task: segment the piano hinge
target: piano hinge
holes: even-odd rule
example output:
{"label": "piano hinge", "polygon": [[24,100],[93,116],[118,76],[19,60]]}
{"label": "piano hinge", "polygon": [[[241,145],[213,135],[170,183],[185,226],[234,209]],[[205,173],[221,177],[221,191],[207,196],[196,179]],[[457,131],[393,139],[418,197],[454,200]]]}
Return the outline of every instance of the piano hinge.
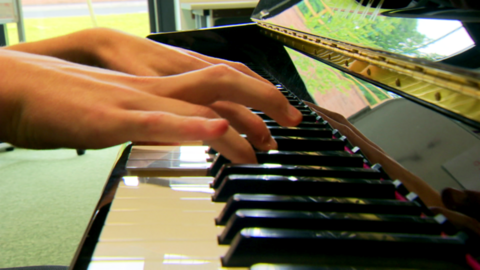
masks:
{"label": "piano hinge", "polygon": [[428,106],[432,105],[439,107],[441,112],[445,113],[443,108],[465,118],[467,122],[476,121],[475,126],[479,126],[480,118],[480,78],[479,74],[468,70],[430,61],[405,56],[326,38],[259,21],[256,22],[261,28],[260,32],[265,35],[281,42],[287,46],[302,52],[336,68],[385,88],[398,94]]}

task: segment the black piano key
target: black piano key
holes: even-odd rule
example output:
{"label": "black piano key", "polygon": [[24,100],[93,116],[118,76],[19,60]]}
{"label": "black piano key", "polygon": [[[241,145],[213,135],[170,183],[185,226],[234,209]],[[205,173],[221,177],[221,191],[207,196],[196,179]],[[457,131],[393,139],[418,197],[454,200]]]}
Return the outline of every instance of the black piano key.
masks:
{"label": "black piano key", "polygon": [[[338,138],[306,137],[282,136],[271,136],[277,143],[277,149],[281,151],[306,151],[310,152],[327,151],[339,151],[344,150],[346,145],[347,141],[345,137],[337,139]],[[241,136],[246,137],[243,133]]]}
{"label": "black piano key", "polygon": [[278,145],[278,150],[283,151],[339,151],[344,150],[346,144],[346,140],[327,138],[303,137],[274,136],[272,136],[276,141]]}
{"label": "black piano key", "polygon": [[308,106],[304,104],[299,104],[301,105],[292,106],[298,109],[308,109],[308,113],[310,113],[313,111],[311,110],[310,110]]}
{"label": "black piano key", "polygon": [[[364,163],[363,156],[360,155],[350,154],[344,151],[332,151],[310,152],[284,151],[271,150],[267,152],[256,152],[257,160],[259,164],[272,163],[290,165],[302,165],[325,166],[348,167],[363,167]],[[210,175],[215,176],[224,164],[230,163],[230,161],[221,155],[217,155],[210,169]]]}
{"label": "black piano key", "polygon": [[444,236],[433,236],[387,233],[378,233],[327,231],[294,230],[278,229],[248,228],[242,230],[234,239],[227,253],[222,259],[222,265],[226,267],[248,267],[257,263],[277,263],[338,266],[353,265],[360,267],[388,267],[392,266],[417,269],[465,269],[465,259],[466,251],[465,240],[466,236],[462,234],[450,237]]}
{"label": "black piano key", "polygon": [[234,174],[251,175],[272,175],[295,176],[309,176],[324,177],[347,178],[353,178],[357,179],[361,178],[368,179],[381,179],[383,175],[378,171],[373,169],[342,167],[307,166],[266,164],[225,164],[216,175],[212,186],[215,188],[219,187],[221,183],[226,176]]}
{"label": "black piano key", "polygon": [[266,152],[257,152],[256,155],[259,163],[276,163],[290,165],[288,164],[299,165],[329,166],[340,167],[363,167],[363,157],[359,155],[350,154],[344,151],[330,151],[308,152],[282,151],[273,150]]}
{"label": "black piano key", "polygon": [[[340,267],[318,266],[309,265],[291,264],[265,264],[261,263],[259,264],[251,265],[250,270],[373,270],[371,269],[362,268],[354,267]],[[392,268],[387,268],[390,269],[394,269]],[[386,270],[388,269],[384,269],[382,270]]]}
{"label": "black piano key", "polygon": [[287,127],[267,126],[268,130],[269,129],[272,136],[281,136],[304,137],[327,138],[332,138],[333,134],[332,135],[332,130],[325,128],[313,128]]}
{"label": "black piano key", "polygon": [[[325,128],[329,127],[328,123],[326,121],[320,120],[322,121],[312,122],[302,122],[298,125],[295,127],[297,127],[304,128],[302,127],[311,128]],[[273,120],[271,120],[265,119],[264,122],[267,126],[280,126],[278,123]]]}
{"label": "black piano key", "polygon": [[365,213],[404,215],[414,215],[419,216],[422,211],[417,203],[405,201],[380,199],[350,198],[329,197],[309,196],[287,196],[264,194],[235,194],[230,197],[222,211],[215,220],[217,225],[225,225],[229,218],[239,209],[262,209],[285,210],[311,211],[334,212]]}
{"label": "black piano key", "polygon": [[[313,113],[314,114],[302,114],[302,122],[316,122],[320,117]],[[272,120],[269,116],[262,112],[254,112],[255,114],[263,119],[268,120]]]}
{"label": "black piano key", "polygon": [[218,202],[225,202],[232,196],[238,193],[253,194],[268,194],[298,196],[319,196],[342,197],[354,197],[384,199],[395,199],[395,192],[396,188],[393,181],[387,180],[347,179],[337,178],[305,177],[265,175],[261,176],[255,175],[228,175],[219,187],[215,189],[212,200]]}
{"label": "black piano key", "polygon": [[228,221],[223,231],[218,237],[219,244],[229,244],[238,232],[245,228],[255,227],[266,228],[292,229],[311,230],[326,230],[349,231],[374,232],[403,233],[414,234],[439,235],[442,231],[442,225],[434,218],[428,217],[393,215],[366,214],[364,213],[347,213],[325,212],[273,210],[257,209],[240,209],[234,213]]}
{"label": "black piano key", "polygon": [[312,112],[310,109],[302,107],[298,107],[300,108],[296,108],[303,114],[311,114]]}
{"label": "black piano key", "polygon": [[218,153],[216,150],[211,147],[210,147],[207,152],[207,154],[214,155]]}
{"label": "black piano key", "polygon": [[[299,106],[295,108],[297,108],[297,110],[298,110],[303,114],[312,114],[312,111],[308,108],[303,106]],[[262,113],[262,111],[250,108],[251,111],[255,113]]]}
{"label": "black piano key", "polygon": [[294,106],[303,105],[303,102],[298,100],[292,99],[288,99],[288,102],[292,105]]}

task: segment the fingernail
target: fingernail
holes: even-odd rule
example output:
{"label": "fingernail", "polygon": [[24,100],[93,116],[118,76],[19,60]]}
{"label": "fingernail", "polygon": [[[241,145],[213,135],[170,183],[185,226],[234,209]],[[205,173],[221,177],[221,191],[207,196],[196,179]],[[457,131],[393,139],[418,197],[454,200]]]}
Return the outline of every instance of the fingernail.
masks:
{"label": "fingernail", "polygon": [[226,131],[226,128],[228,128],[228,123],[223,119],[210,119],[206,121],[204,125],[206,129],[215,131],[219,130],[222,132]]}
{"label": "fingernail", "polygon": [[265,144],[267,149],[270,150],[274,150],[278,148],[278,145],[276,141],[270,136],[269,135]]}
{"label": "fingernail", "polygon": [[272,135],[268,135],[263,137],[262,138],[260,143],[261,145],[259,149],[260,150],[265,151],[277,149],[278,147],[277,142],[270,136]]}
{"label": "fingernail", "polygon": [[301,120],[302,116],[301,112],[293,106],[289,104],[287,113],[291,119],[296,121]]}

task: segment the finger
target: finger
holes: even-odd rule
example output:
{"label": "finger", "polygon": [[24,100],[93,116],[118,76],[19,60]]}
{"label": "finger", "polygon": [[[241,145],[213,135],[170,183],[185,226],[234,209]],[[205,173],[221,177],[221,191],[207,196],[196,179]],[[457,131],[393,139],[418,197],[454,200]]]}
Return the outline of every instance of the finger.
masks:
{"label": "finger", "polygon": [[271,136],[270,132],[261,118],[251,112],[250,110],[243,106],[235,103],[224,101],[211,104],[210,107],[215,110],[218,114],[227,119],[234,128],[241,134],[246,134],[249,141],[252,144],[258,149],[264,151],[275,149],[277,149],[278,146],[276,142]]}
{"label": "finger", "polygon": [[234,129],[230,127],[226,133],[220,138],[216,140],[206,140],[205,142],[209,145],[214,149],[219,152],[233,163],[240,163],[238,164],[247,163],[257,163],[256,155],[249,143],[237,133]]}
{"label": "finger", "polygon": [[[229,61],[222,59],[208,56],[188,50],[182,48],[174,47],[166,45],[166,46],[177,50],[187,54],[195,58],[203,61],[203,63],[213,64],[215,65],[220,64],[224,64],[229,66],[249,76],[253,77],[266,83],[271,84],[270,82],[259,75],[253,71],[244,64],[239,62]],[[189,70],[193,70],[206,67],[207,65],[200,67],[201,65],[197,64],[197,68],[193,68]]]}
{"label": "finger", "polygon": [[270,82],[259,75],[246,66],[245,64],[238,62],[229,61],[204,55],[190,51],[186,52],[191,55],[213,64],[225,64],[245,74],[253,77],[262,81],[266,83],[271,84],[271,82]]}
{"label": "finger", "polygon": [[224,119],[211,119],[200,117],[187,117],[165,112],[128,111],[120,110],[110,117],[110,122],[105,131],[106,135],[105,137],[117,143],[128,141],[174,142],[184,141],[207,140],[212,140],[217,139],[226,133],[229,127],[228,122]]}
{"label": "finger", "polygon": [[[207,107],[201,106],[178,100],[147,95],[150,97],[141,101],[136,101],[130,98],[130,104],[127,105],[127,109],[139,110],[156,111],[160,110],[182,116],[192,116],[211,119],[220,118],[220,116],[213,110]],[[234,163],[257,163],[255,154],[250,144],[236,132],[233,128],[229,127],[223,136],[213,139],[201,139]],[[153,140],[142,140],[135,140],[137,141],[153,141],[170,142],[172,141]],[[172,140],[175,141],[185,141],[182,136],[182,139]],[[189,140],[197,140],[195,139],[186,139]],[[187,132],[195,132],[190,130]]]}
{"label": "finger", "polygon": [[298,124],[302,118],[301,113],[294,107],[289,104],[287,99],[273,85],[264,83],[237,71],[225,65],[216,65],[204,69],[180,75],[163,78],[161,79],[161,89],[158,82],[152,83],[148,90],[149,91],[158,95],[165,96],[186,101],[190,103],[205,105],[209,105],[217,101],[229,101],[241,104],[258,109],[264,112],[280,124],[286,126],[293,126]]}
{"label": "finger", "polygon": [[467,229],[471,231],[480,236],[480,223],[476,220],[470,217],[460,213],[440,207],[431,207],[430,209],[433,213],[438,214],[442,214],[458,229],[463,230]]}

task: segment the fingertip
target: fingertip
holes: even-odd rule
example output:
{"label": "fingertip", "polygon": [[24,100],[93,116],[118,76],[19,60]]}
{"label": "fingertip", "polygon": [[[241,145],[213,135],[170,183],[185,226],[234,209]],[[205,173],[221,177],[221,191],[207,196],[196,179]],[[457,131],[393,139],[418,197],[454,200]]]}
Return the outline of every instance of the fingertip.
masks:
{"label": "fingertip", "polygon": [[303,117],[301,112],[296,108],[293,106],[289,104],[287,107],[286,113],[288,117],[289,122],[288,125],[291,126],[295,126],[299,124],[302,120]]}
{"label": "fingertip", "polygon": [[274,150],[278,149],[278,144],[271,136],[269,139],[269,143],[268,141],[267,145],[269,149],[267,150]]}
{"label": "fingertip", "polygon": [[220,137],[226,133],[229,127],[229,122],[225,119],[208,119],[207,121],[206,119],[204,126],[207,132],[212,135],[212,137],[216,138]]}
{"label": "fingertip", "polygon": [[278,145],[276,141],[269,135],[269,136],[264,137],[262,141],[257,145],[255,145],[256,148],[261,151],[265,151],[274,150],[278,148]]}

